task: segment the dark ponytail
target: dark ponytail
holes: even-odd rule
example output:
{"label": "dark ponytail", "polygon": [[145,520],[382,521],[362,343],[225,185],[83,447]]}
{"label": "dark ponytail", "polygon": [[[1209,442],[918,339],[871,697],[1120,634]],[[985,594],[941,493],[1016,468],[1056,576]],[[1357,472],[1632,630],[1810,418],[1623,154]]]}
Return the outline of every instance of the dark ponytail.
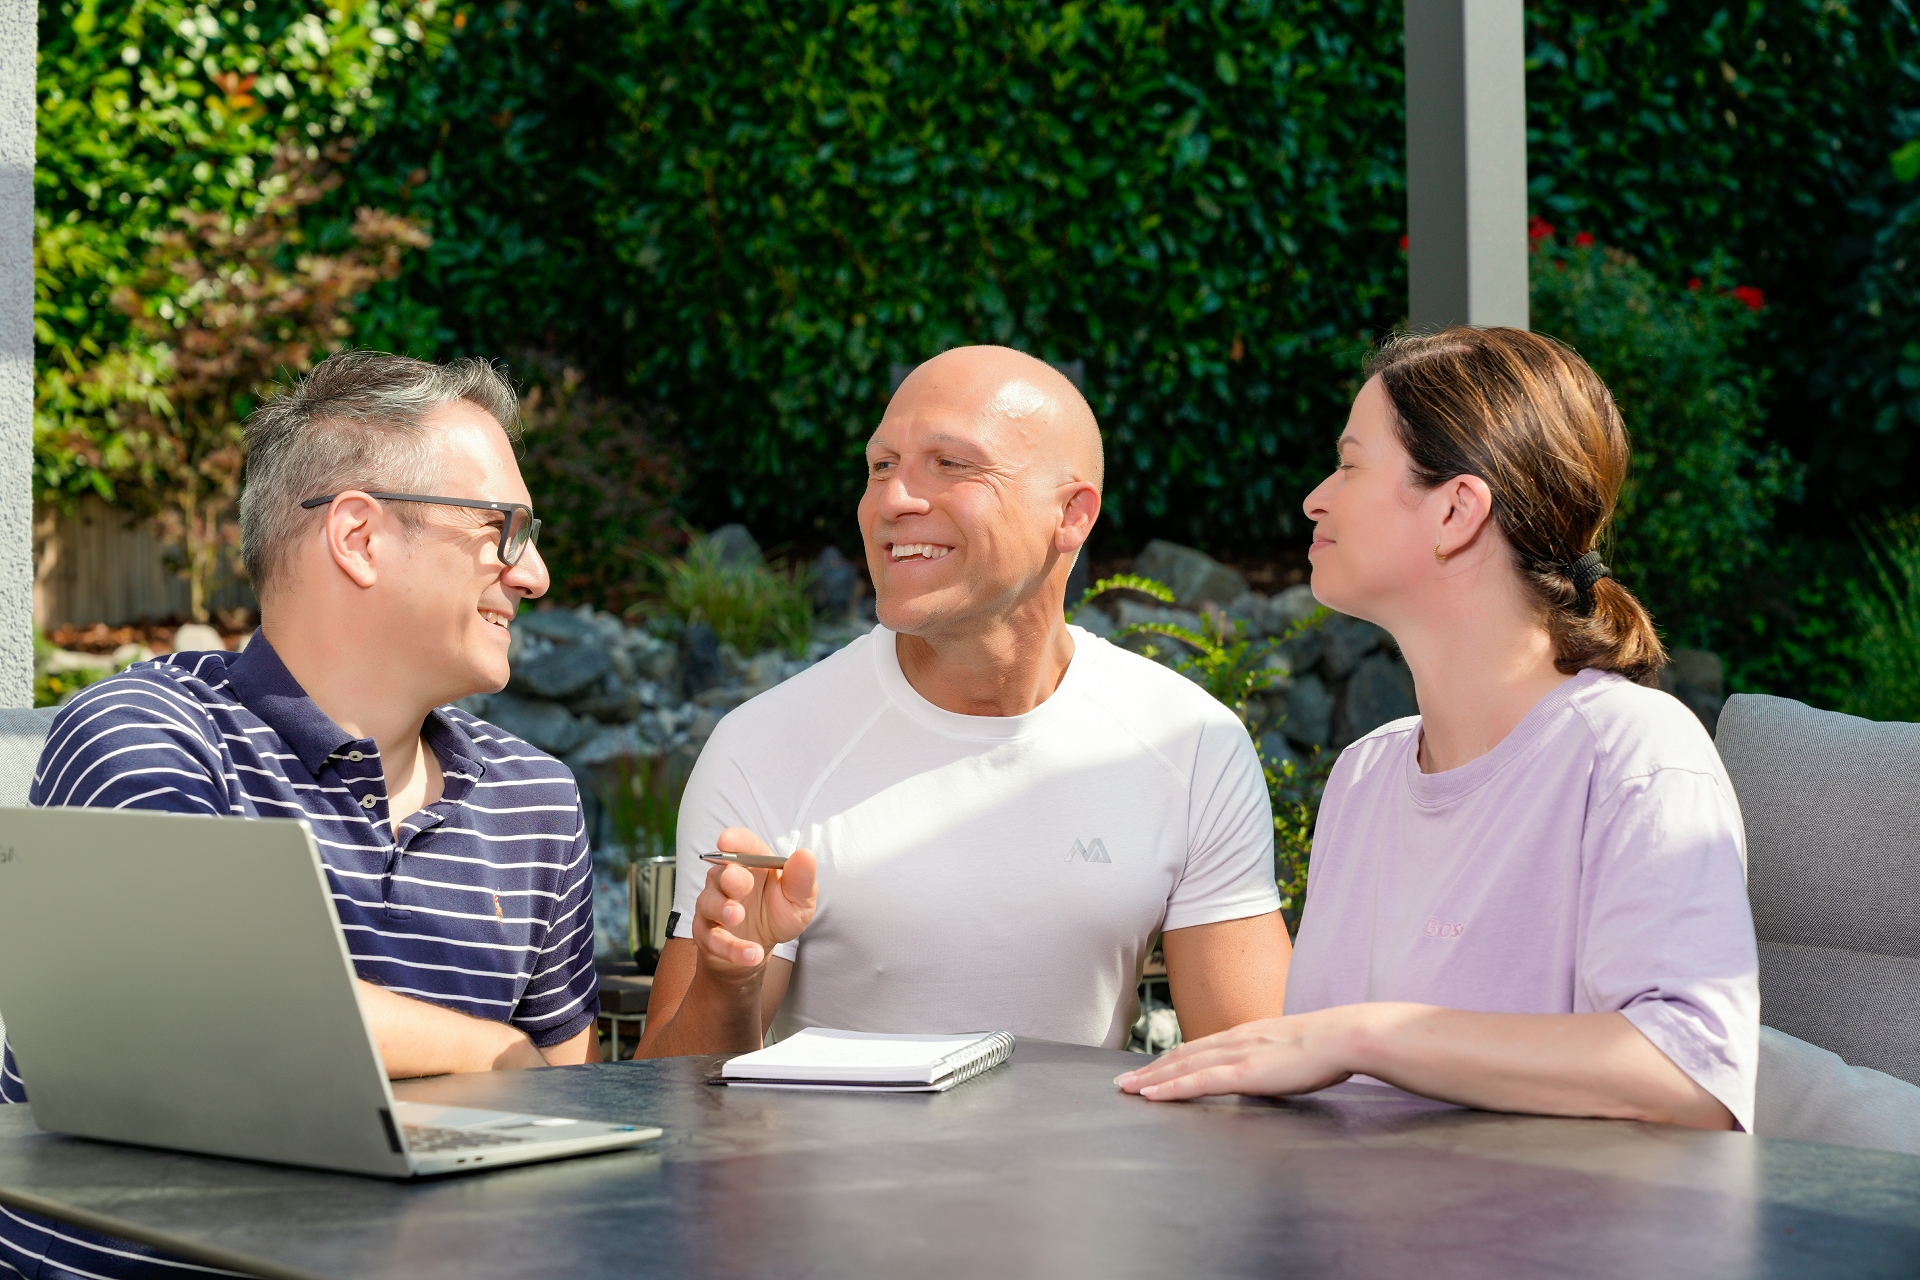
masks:
{"label": "dark ponytail", "polygon": [[1651,686],[1667,658],[1647,611],[1595,558],[1612,519],[1631,455],[1622,419],[1607,389],[1580,356],[1552,339],[1520,329],[1453,327],[1431,335],[1397,335],[1372,356],[1367,374],[1379,377],[1396,412],[1396,431],[1411,460],[1413,481],[1428,490],[1460,475],[1477,475],[1490,486],[1494,518],[1515,555],[1517,567],[1538,602],[1555,649],[1557,668],[1568,675],[1593,666]]}

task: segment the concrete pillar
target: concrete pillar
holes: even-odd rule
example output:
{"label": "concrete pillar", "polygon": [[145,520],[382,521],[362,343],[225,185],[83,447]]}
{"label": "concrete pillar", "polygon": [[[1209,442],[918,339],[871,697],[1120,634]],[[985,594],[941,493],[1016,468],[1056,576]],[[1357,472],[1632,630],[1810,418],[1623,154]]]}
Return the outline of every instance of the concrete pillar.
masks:
{"label": "concrete pillar", "polygon": [[33,284],[32,271],[37,9],[32,0],[0,0],[0,707],[32,705],[32,638]]}
{"label": "concrete pillar", "polygon": [[1417,330],[1457,323],[1527,327],[1528,321],[1523,0],[1405,0],[1409,269],[1409,320]]}

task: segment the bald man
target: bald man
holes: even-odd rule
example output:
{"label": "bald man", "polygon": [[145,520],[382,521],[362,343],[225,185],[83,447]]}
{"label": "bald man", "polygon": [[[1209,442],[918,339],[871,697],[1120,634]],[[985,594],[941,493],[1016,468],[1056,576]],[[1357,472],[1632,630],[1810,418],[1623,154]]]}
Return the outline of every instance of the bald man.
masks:
{"label": "bald man", "polygon": [[[1289,948],[1273,878],[1271,809],[1254,748],[1237,718],[1189,680],[1064,622],[1066,579],[1100,512],[1103,465],[1098,427],[1081,395],[1049,365],[1003,347],[953,349],[917,368],[900,387],[867,447],[868,483],[857,515],[877,594],[879,626],[866,638],[727,715],[707,744],[685,792],[678,825],[679,893],[638,1057],[754,1050],[770,1024],[783,1036],[807,1025],[880,1032],[993,1032],[1116,1048],[1136,1016],[1136,984],[1154,936],[1160,933],[1175,1005],[1188,1038],[1281,1013]],[[709,866],[699,856],[712,850],[791,855],[781,871]]]}

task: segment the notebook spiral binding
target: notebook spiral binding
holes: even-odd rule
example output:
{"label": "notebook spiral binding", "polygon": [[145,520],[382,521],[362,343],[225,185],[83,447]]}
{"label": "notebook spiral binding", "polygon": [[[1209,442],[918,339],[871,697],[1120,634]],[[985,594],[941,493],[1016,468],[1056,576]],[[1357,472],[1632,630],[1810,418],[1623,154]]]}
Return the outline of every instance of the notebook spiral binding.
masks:
{"label": "notebook spiral binding", "polygon": [[953,1071],[947,1075],[936,1074],[935,1082],[958,1085],[1006,1061],[1011,1055],[1015,1046],[1015,1038],[1008,1032],[995,1032],[984,1040],[976,1042],[938,1060],[938,1065],[953,1064]]}

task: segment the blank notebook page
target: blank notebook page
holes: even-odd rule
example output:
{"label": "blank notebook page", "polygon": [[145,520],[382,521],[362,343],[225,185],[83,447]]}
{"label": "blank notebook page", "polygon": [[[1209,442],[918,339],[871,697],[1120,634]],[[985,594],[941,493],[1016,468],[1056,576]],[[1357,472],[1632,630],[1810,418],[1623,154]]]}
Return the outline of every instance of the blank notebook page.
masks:
{"label": "blank notebook page", "polygon": [[[809,1027],[771,1047],[730,1059],[722,1068],[723,1079],[825,1080],[870,1083],[931,1083],[978,1055],[989,1051],[1001,1040],[1012,1041],[1001,1032],[937,1035],[865,1033]],[[980,1046],[977,1053],[967,1052],[971,1046]]]}

